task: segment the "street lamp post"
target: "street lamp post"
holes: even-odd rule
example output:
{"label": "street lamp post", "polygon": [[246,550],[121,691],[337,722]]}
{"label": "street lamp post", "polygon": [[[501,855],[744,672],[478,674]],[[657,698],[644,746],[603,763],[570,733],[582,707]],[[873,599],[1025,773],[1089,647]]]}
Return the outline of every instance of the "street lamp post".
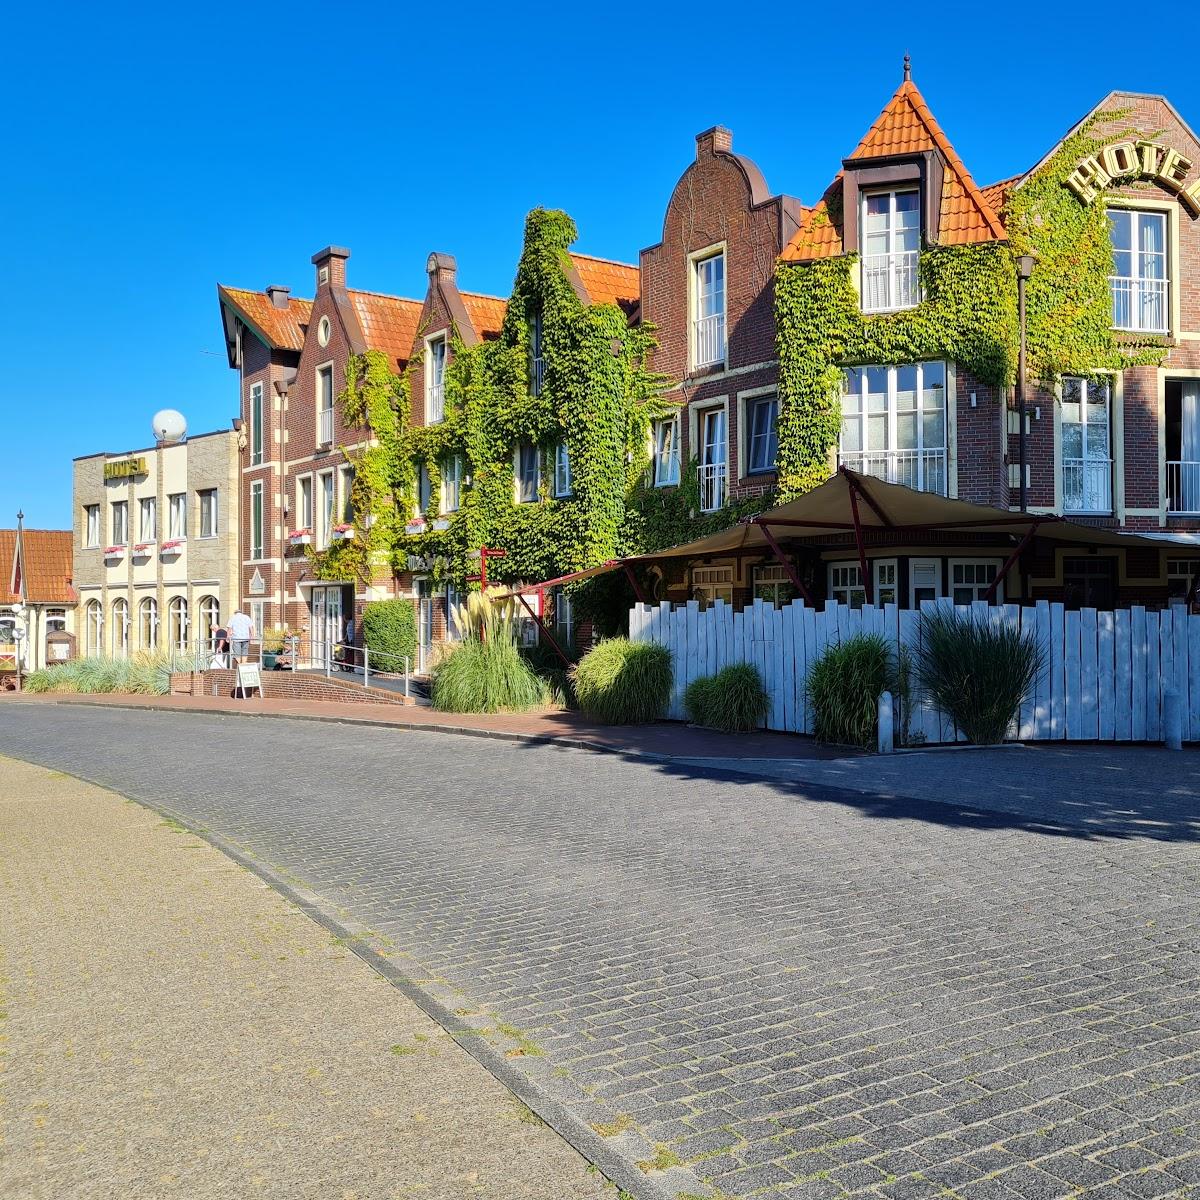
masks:
{"label": "street lamp post", "polygon": [[1022,512],[1027,511],[1027,464],[1026,403],[1026,319],[1025,286],[1033,271],[1035,258],[1031,253],[1017,257],[1019,326],[1019,353],[1017,387],[1019,426],[1018,434],[1019,450],[1019,507]]}

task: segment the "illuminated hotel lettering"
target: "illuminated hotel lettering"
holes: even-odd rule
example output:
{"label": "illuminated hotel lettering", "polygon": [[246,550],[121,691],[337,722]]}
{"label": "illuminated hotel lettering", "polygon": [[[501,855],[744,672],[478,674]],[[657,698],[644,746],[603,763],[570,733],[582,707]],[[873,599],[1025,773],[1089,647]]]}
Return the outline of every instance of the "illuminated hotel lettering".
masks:
{"label": "illuminated hotel lettering", "polygon": [[1174,149],[1150,141],[1122,142],[1105,147],[1099,154],[1085,156],[1065,181],[1065,185],[1085,204],[1091,203],[1105,189],[1114,183],[1140,179],[1155,180],[1167,190],[1175,194],[1194,217],[1200,216],[1200,178],[1187,185],[1187,177],[1193,166],[1192,161]]}

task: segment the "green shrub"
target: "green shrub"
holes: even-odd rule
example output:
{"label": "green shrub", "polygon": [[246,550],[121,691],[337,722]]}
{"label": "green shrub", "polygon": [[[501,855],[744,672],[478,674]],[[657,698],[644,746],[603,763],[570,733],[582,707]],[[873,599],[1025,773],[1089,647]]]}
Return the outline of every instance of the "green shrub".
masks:
{"label": "green shrub", "polygon": [[917,668],[918,681],[931,701],[950,716],[972,744],[990,745],[1002,742],[1011,723],[1042,668],[1044,653],[1033,636],[1007,623],[994,627],[987,617],[947,608],[923,613],[920,619],[921,644]]}
{"label": "green shrub", "polygon": [[367,603],[362,616],[362,637],[364,645],[374,654],[379,654],[379,660],[371,666],[383,671],[402,672],[404,668],[403,658],[407,656],[412,663],[416,661],[417,635],[416,607],[410,599],[396,599]]}
{"label": "green shrub", "polygon": [[670,650],[660,645],[647,642],[631,642],[623,638],[612,638],[600,642],[579,661],[572,673],[576,697],[580,709],[592,719],[608,724],[645,723],[661,717],[670,699],[673,675]]}
{"label": "green shrub", "polygon": [[502,628],[493,632],[483,641],[471,637],[455,645],[433,669],[431,684],[431,707],[441,711],[465,713],[485,713],[501,711],[522,711],[550,704],[552,697],[550,685],[533,671],[518,651],[510,630]]}
{"label": "green shrub", "polygon": [[879,695],[886,690],[897,690],[897,665],[890,643],[879,634],[859,634],[842,642],[829,645],[812,665],[807,678],[807,691],[814,715],[814,731],[817,739],[824,742],[874,748],[876,741]]}
{"label": "green shrub", "polygon": [[699,725],[732,733],[752,731],[762,725],[770,711],[770,699],[757,668],[745,662],[730,665],[713,675],[701,677],[689,684],[684,694],[683,703],[692,721]]}

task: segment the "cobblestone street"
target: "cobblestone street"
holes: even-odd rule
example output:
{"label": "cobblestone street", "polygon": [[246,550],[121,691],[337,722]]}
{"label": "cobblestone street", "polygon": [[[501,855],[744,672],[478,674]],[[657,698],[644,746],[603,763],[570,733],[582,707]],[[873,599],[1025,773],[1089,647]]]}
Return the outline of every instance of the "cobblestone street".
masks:
{"label": "cobblestone street", "polygon": [[805,767],[813,778],[751,778],[679,763],[657,765],[570,749],[330,724],[3,702],[0,706],[0,753],[42,763],[155,805],[233,847],[352,929],[464,1022],[505,1032],[501,1053],[582,1129],[593,1129],[646,1180],[647,1195],[959,1197],[964,1200],[1200,1196],[1200,862],[1196,752],[1056,750],[925,754],[889,766],[885,790],[870,763]]}

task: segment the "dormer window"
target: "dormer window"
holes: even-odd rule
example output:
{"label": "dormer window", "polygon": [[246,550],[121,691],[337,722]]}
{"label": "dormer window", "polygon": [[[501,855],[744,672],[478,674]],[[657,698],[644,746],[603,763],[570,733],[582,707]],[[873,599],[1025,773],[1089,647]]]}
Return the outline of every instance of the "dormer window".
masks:
{"label": "dormer window", "polygon": [[919,302],[918,262],[920,243],[920,192],[915,189],[868,193],[862,197],[862,306],[863,312],[884,312],[915,307]]}
{"label": "dormer window", "polygon": [[1122,209],[1110,209],[1108,215],[1114,254],[1114,273],[1110,278],[1114,329],[1127,331],[1161,333],[1168,332],[1168,288],[1166,234],[1166,214],[1161,212],[1144,212]]}
{"label": "dormer window", "polygon": [[445,335],[429,339],[427,346],[427,366],[425,380],[426,402],[426,424],[435,424],[444,420],[444,386],[447,346]]}

